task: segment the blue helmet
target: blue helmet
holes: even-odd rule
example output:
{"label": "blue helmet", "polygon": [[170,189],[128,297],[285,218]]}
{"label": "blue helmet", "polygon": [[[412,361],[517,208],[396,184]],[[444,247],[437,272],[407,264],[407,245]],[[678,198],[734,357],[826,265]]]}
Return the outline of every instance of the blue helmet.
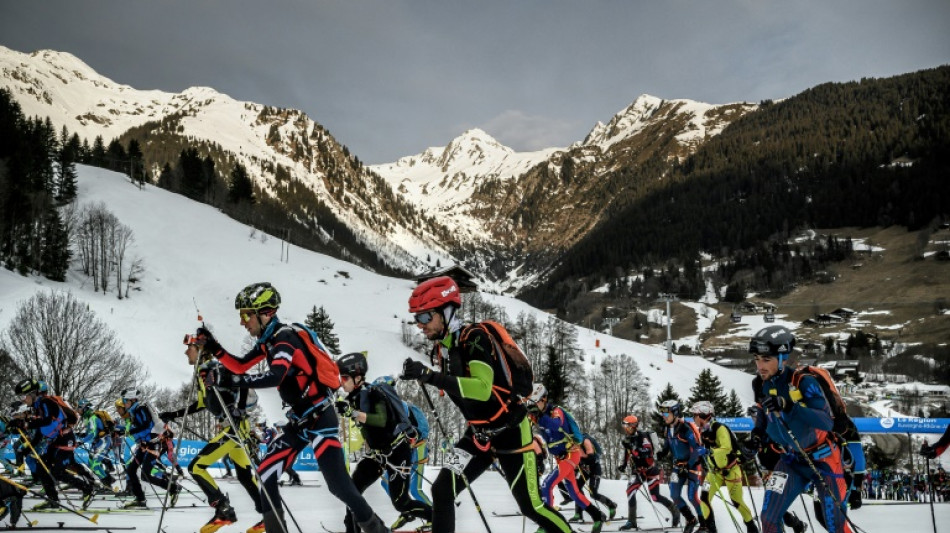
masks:
{"label": "blue helmet", "polygon": [[88,409],[92,409],[92,405],[91,401],[85,398],[83,398],[77,403],[77,407],[81,413]]}
{"label": "blue helmet", "polygon": [[660,413],[668,412],[672,414],[673,416],[678,418],[681,414],[682,407],[679,401],[672,399],[663,402],[659,405],[659,409]]}

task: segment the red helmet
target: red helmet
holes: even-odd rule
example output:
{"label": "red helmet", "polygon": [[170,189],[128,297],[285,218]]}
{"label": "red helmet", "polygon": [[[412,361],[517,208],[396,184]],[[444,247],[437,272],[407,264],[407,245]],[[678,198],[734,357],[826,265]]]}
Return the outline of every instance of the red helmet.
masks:
{"label": "red helmet", "polygon": [[636,416],[632,415],[627,415],[629,416],[624,417],[622,421],[622,424],[626,426],[634,426],[638,425],[639,420]]}
{"label": "red helmet", "polygon": [[457,307],[461,307],[461,300],[460,293],[457,283],[450,277],[446,276],[442,276],[427,280],[419,284],[413,291],[409,301],[409,313],[417,313],[428,310],[437,309],[447,304],[453,304]]}

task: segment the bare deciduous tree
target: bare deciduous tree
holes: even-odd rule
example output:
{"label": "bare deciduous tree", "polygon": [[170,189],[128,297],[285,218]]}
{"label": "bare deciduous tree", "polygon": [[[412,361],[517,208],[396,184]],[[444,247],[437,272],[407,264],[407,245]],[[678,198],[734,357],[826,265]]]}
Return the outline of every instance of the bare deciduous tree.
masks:
{"label": "bare deciduous tree", "polygon": [[28,377],[45,380],[54,392],[74,401],[87,398],[97,405],[107,405],[116,399],[122,390],[144,382],[147,377],[136,360],[125,352],[112,331],[82,302],[69,293],[51,291],[38,293],[20,305],[9,327],[0,338],[2,349],[7,350],[21,374],[17,379]]}
{"label": "bare deciduous tree", "polygon": [[[113,274],[118,297],[123,298],[123,276],[131,277],[131,270],[142,266],[134,261],[132,266],[126,272],[125,263],[128,248],[135,239],[132,230],[123,224],[101,203],[84,205],[69,225],[71,238],[82,272],[92,278],[95,291],[108,292]],[[128,297],[128,285],[124,295]]]}

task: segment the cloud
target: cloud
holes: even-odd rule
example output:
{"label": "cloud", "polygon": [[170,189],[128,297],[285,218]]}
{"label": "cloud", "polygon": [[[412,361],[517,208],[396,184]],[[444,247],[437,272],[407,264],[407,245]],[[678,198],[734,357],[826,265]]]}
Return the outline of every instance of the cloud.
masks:
{"label": "cloud", "polygon": [[520,110],[506,110],[479,126],[503,144],[512,148],[517,151],[533,151],[551,147],[565,147],[579,139],[571,138],[579,125],[562,119],[530,114]]}

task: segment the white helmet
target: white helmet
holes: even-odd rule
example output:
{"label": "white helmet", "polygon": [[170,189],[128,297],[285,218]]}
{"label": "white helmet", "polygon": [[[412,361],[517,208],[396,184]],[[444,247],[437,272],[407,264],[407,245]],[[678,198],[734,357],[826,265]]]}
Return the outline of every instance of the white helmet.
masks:
{"label": "white helmet", "polygon": [[695,416],[709,417],[714,415],[715,411],[714,407],[712,403],[708,401],[699,401],[692,405],[691,409],[691,413]]}
{"label": "white helmet", "polygon": [[540,401],[547,397],[547,391],[545,387],[542,383],[535,383],[532,390],[531,394],[526,398],[526,403],[530,405],[536,405]]}

